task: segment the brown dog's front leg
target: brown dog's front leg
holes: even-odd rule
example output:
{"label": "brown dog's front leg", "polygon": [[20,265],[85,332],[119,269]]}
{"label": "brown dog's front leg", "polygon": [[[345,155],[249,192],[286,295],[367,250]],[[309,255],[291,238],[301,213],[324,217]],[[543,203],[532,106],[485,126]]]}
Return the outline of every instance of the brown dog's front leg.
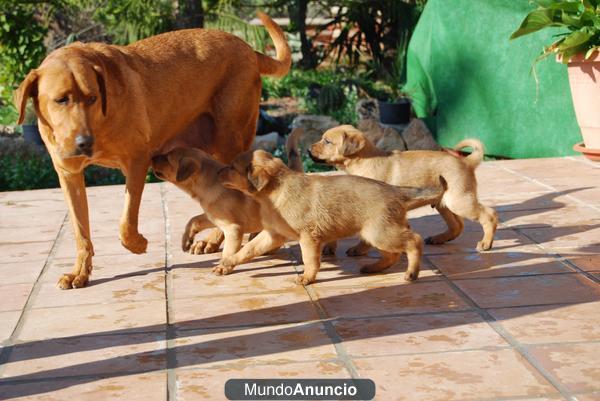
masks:
{"label": "brown dog's front leg", "polygon": [[125,204],[120,223],[120,237],[122,245],[133,253],[140,254],[146,251],[148,241],[138,231],[138,221],[139,209],[146,176],[150,163],[148,158],[138,157],[140,158],[134,158],[132,163],[124,172],[126,176],[126,187]]}
{"label": "brown dog's front leg", "polygon": [[90,237],[88,206],[83,172],[75,173],[70,173],[55,165],[61,187],[67,203],[77,247],[77,256],[72,273],[63,275],[58,281],[58,285],[60,289],[80,288],[85,286],[88,282],[92,269],[92,256],[94,255],[93,246]]}

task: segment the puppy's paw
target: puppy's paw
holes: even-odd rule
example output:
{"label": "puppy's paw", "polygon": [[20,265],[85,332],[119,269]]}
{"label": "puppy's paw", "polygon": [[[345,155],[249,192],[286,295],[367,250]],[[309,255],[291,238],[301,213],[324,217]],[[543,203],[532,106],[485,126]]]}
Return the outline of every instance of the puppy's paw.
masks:
{"label": "puppy's paw", "polygon": [[89,280],[89,275],[84,275],[64,274],[59,280],[57,284],[58,287],[63,290],[71,289],[82,288],[86,286]]}
{"label": "puppy's paw", "polygon": [[124,247],[133,253],[137,254],[141,254],[146,252],[147,247],[148,243],[147,239],[142,235],[138,233],[133,234],[121,234],[121,242]]}
{"label": "puppy's paw", "polygon": [[491,241],[489,242],[482,240],[477,243],[477,245],[476,249],[480,252],[482,252],[490,250],[492,247],[492,243]]}
{"label": "puppy's paw", "polygon": [[438,236],[429,236],[431,237],[427,237],[424,241],[425,244],[432,245],[441,245],[445,243],[446,241]]}
{"label": "puppy's paw", "polygon": [[219,248],[219,244],[210,243],[206,241],[195,241],[197,242],[193,242],[189,249],[189,253],[192,254],[196,255],[213,253],[217,252]]}
{"label": "puppy's paw", "polygon": [[418,279],[419,273],[418,271],[406,271],[404,277],[405,281],[410,282],[416,281]]}
{"label": "puppy's paw", "polygon": [[231,273],[233,271],[234,267],[235,266],[224,266],[223,264],[219,264],[213,268],[213,273],[215,273],[217,275],[227,275]]}
{"label": "puppy's paw", "polygon": [[309,277],[304,274],[302,274],[295,278],[295,280],[296,284],[305,286],[310,284],[314,282],[315,280],[315,278],[313,278]]}
{"label": "puppy's paw", "polygon": [[329,243],[325,245],[322,252],[322,255],[327,256],[335,256],[336,254],[337,243]]}
{"label": "puppy's paw", "polygon": [[368,253],[369,249],[361,244],[359,244],[349,248],[346,252],[346,255],[351,257],[362,256],[366,255]]}
{"label": "puppy's paw", "polygon": [[191,250],[190,249],[194,242],[192,237],[191,237],[186,233],[185,232],[182,236],[181,243],[182,250],[183,252],[187,252]]}
{"label": "puppy's paw", "polygon": [[219,251],[220,243],[207,242],[204,248],[204,252],[205,254],[218,252]]}

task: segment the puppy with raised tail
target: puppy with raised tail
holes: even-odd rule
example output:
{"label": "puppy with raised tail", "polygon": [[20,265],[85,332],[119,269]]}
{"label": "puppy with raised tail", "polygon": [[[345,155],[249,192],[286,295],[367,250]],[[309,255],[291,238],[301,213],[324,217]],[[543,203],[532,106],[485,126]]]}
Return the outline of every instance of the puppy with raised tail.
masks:
{"label": "puppy with raised tail", "polygon": [[219,174],[221,181],[225,187],[239,190],[253,197],[260,205],[264,230],[237,253],[221,260],[220,268],[223,274],[230,272],[234,267],[279,247],[288,239],[299,240],[304,266],[304,274],[298,277],[297,282],[304,285],[314,282],[320,267],[320,256],[323,245],[331,241],[359,234],[363,240],[379,250],[382,256],[377,262],[363,267],[360,272],[367,273],[379,272],[393,265],[403,252],[407,254],[408,264],[405,279],[411,281],[418,278],[423,245],[421,237],[410,230],[406,217],[406,210],[417,205],[437,204],[446,188],[443,178],[439,177],[435,184],[422,189],[396,187],[366,178],[346,175],[340,176],[308,175],[288,169],[281,160],[264,151],[257,150],[253,152],[245,152],[234,159],[230,167],[223,168]]}
{"label": "puppy with raised tail", "polygon": [[[447,182],[448,188],[439,203],[435,206],[446,222],[448,227],[447,231],[427,238],[426,242],[432,244],[441,244],[454,239],[462,233],[464,226],[463,217],[480,223],[484,232],[482,240],[478,242],[477,249],[482,251],[491,249],[498,220],[495,210],[480,203],[477,196],[477,184],[474,170],[482,160],[484,152],[482,143],[475,139],[466,139],[455,146],[457,150],[469,146],[474,150],[466,158],[459,158],[445,152],[435,151],[386,151],[376,148],[365,136],[362,132],[349,125],[343,125],[326,131],[320,141],[310,146],[309,153],[314,161],[329,164],[352,175],[366,177],[397,186],[430,187],[438,182],[438,177],[443,175]],[[364,255],[370,247],[365,244],[360,244],[348,250],[350,255]]]}

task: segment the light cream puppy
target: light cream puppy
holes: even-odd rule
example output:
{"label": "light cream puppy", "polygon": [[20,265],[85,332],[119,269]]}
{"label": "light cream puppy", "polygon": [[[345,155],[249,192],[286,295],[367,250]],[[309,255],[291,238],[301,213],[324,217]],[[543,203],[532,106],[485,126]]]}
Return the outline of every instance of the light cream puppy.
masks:
{"label": "light cream puppy", "polygon": [[418,277],[423,246],[421,237],[410,230],[406,217],[406,210],[417,205],[436,204],[445,190],[440,176],[437,182],[425,189],[403,188],[388,185],[381,182],[356,176],[340,175],[335,176],[309,175],[291,170],[279,159],[264,151],[259,150],[241,154],[234,159],[231,166],[222,170],[219,174],[224,186],[239,190],[253,197],[260,204],[264,230],[234,255],[222,259],[220,268],[223,275],[231,272],[235,266],[279,247],[288,239],[299,240],[304,266],[304,274],[298,277],[297,283],[305,285],[314,282],[320,266],[320,256],[323,245],[331,241],[357,234],[364,240],[379,250],[382,256],[377,262],[363,267],[360,272],[367,273],[379,272],[393,265],[405,251],[409,264],[404,278],[410,282]]}
{"label": "light cream puppy", "polygon": [[[484,151],[481,142],[475,139],[462,140],[454,149],[459,149],[469,146],[473,148],[473,152],[465,158],[459,158],[445,152],[435,151],[385,151],[377,148],[367,139],[363,133],[350,125],[343,125],[326,131],[320,141],[310,146],[309,153],[313,160],[329,164],[352,175],[367,177],[397,186],[422,187],[430,187],[436,184],[441,175],[446,179],[448,188],[436,207],[448,225],[447,231],[427,238],[426,243],[441,244],[454,239],[460,235],[464,228],[463,217],[480,223],[484,232],[482,240],[478,242],[477,249],[481,251],[491,249],[497,225],[497,215],[494,209],[479,203],[477,195],[477,183],[474,171],[482,160]],[[369,246],[362,243],[348,250],[350,255],[362,255],[368,251]]]}

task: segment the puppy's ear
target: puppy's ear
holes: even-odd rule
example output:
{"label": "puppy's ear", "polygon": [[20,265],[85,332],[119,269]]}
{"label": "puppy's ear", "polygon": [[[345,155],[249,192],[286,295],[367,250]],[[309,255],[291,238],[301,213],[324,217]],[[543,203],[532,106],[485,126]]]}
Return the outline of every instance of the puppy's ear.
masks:
{"label": "puppy's ear", "polygon": [[97,81],[98,83],[101,100],[101,104],[102,112],[103,116],[106,116],[107,108],[107,97],[106,82],[105,73],[103,67],[99,65],[94,65],[93,68],[96,74]]}
{"label": "puppy's ear", "polygon": [[180,182],[184,181],[197,171],[199,170],[199,166],[195,160],[188,157],[180,159],[179,163],[176,176],[176,182]]}
{"label": "puppy's ear", "polygon": [[36,70],[31,70],[15,92],[14,93],[14,102],[19,113],[17,124],[21,125],[25,117],[27,100],[31,97],[37,96],[37,86],[38,74]]}
{"label": "puppy's ear", "polygon": [[364,135],[359,130],[353,129],[355,130],[348,130],[344,131],[343,137],[343,141],[341,151],[344,156],[349,156],[354,154],[364,148],[366,141]]}
{"label": "puppy's ear", "polygon": [[249,184],[257,191],[255,192],[260,192],[269,182],[271,177],[265,170],[265,169],[259,166],[253,166],[251,163],[247,168],[247,177]]}

